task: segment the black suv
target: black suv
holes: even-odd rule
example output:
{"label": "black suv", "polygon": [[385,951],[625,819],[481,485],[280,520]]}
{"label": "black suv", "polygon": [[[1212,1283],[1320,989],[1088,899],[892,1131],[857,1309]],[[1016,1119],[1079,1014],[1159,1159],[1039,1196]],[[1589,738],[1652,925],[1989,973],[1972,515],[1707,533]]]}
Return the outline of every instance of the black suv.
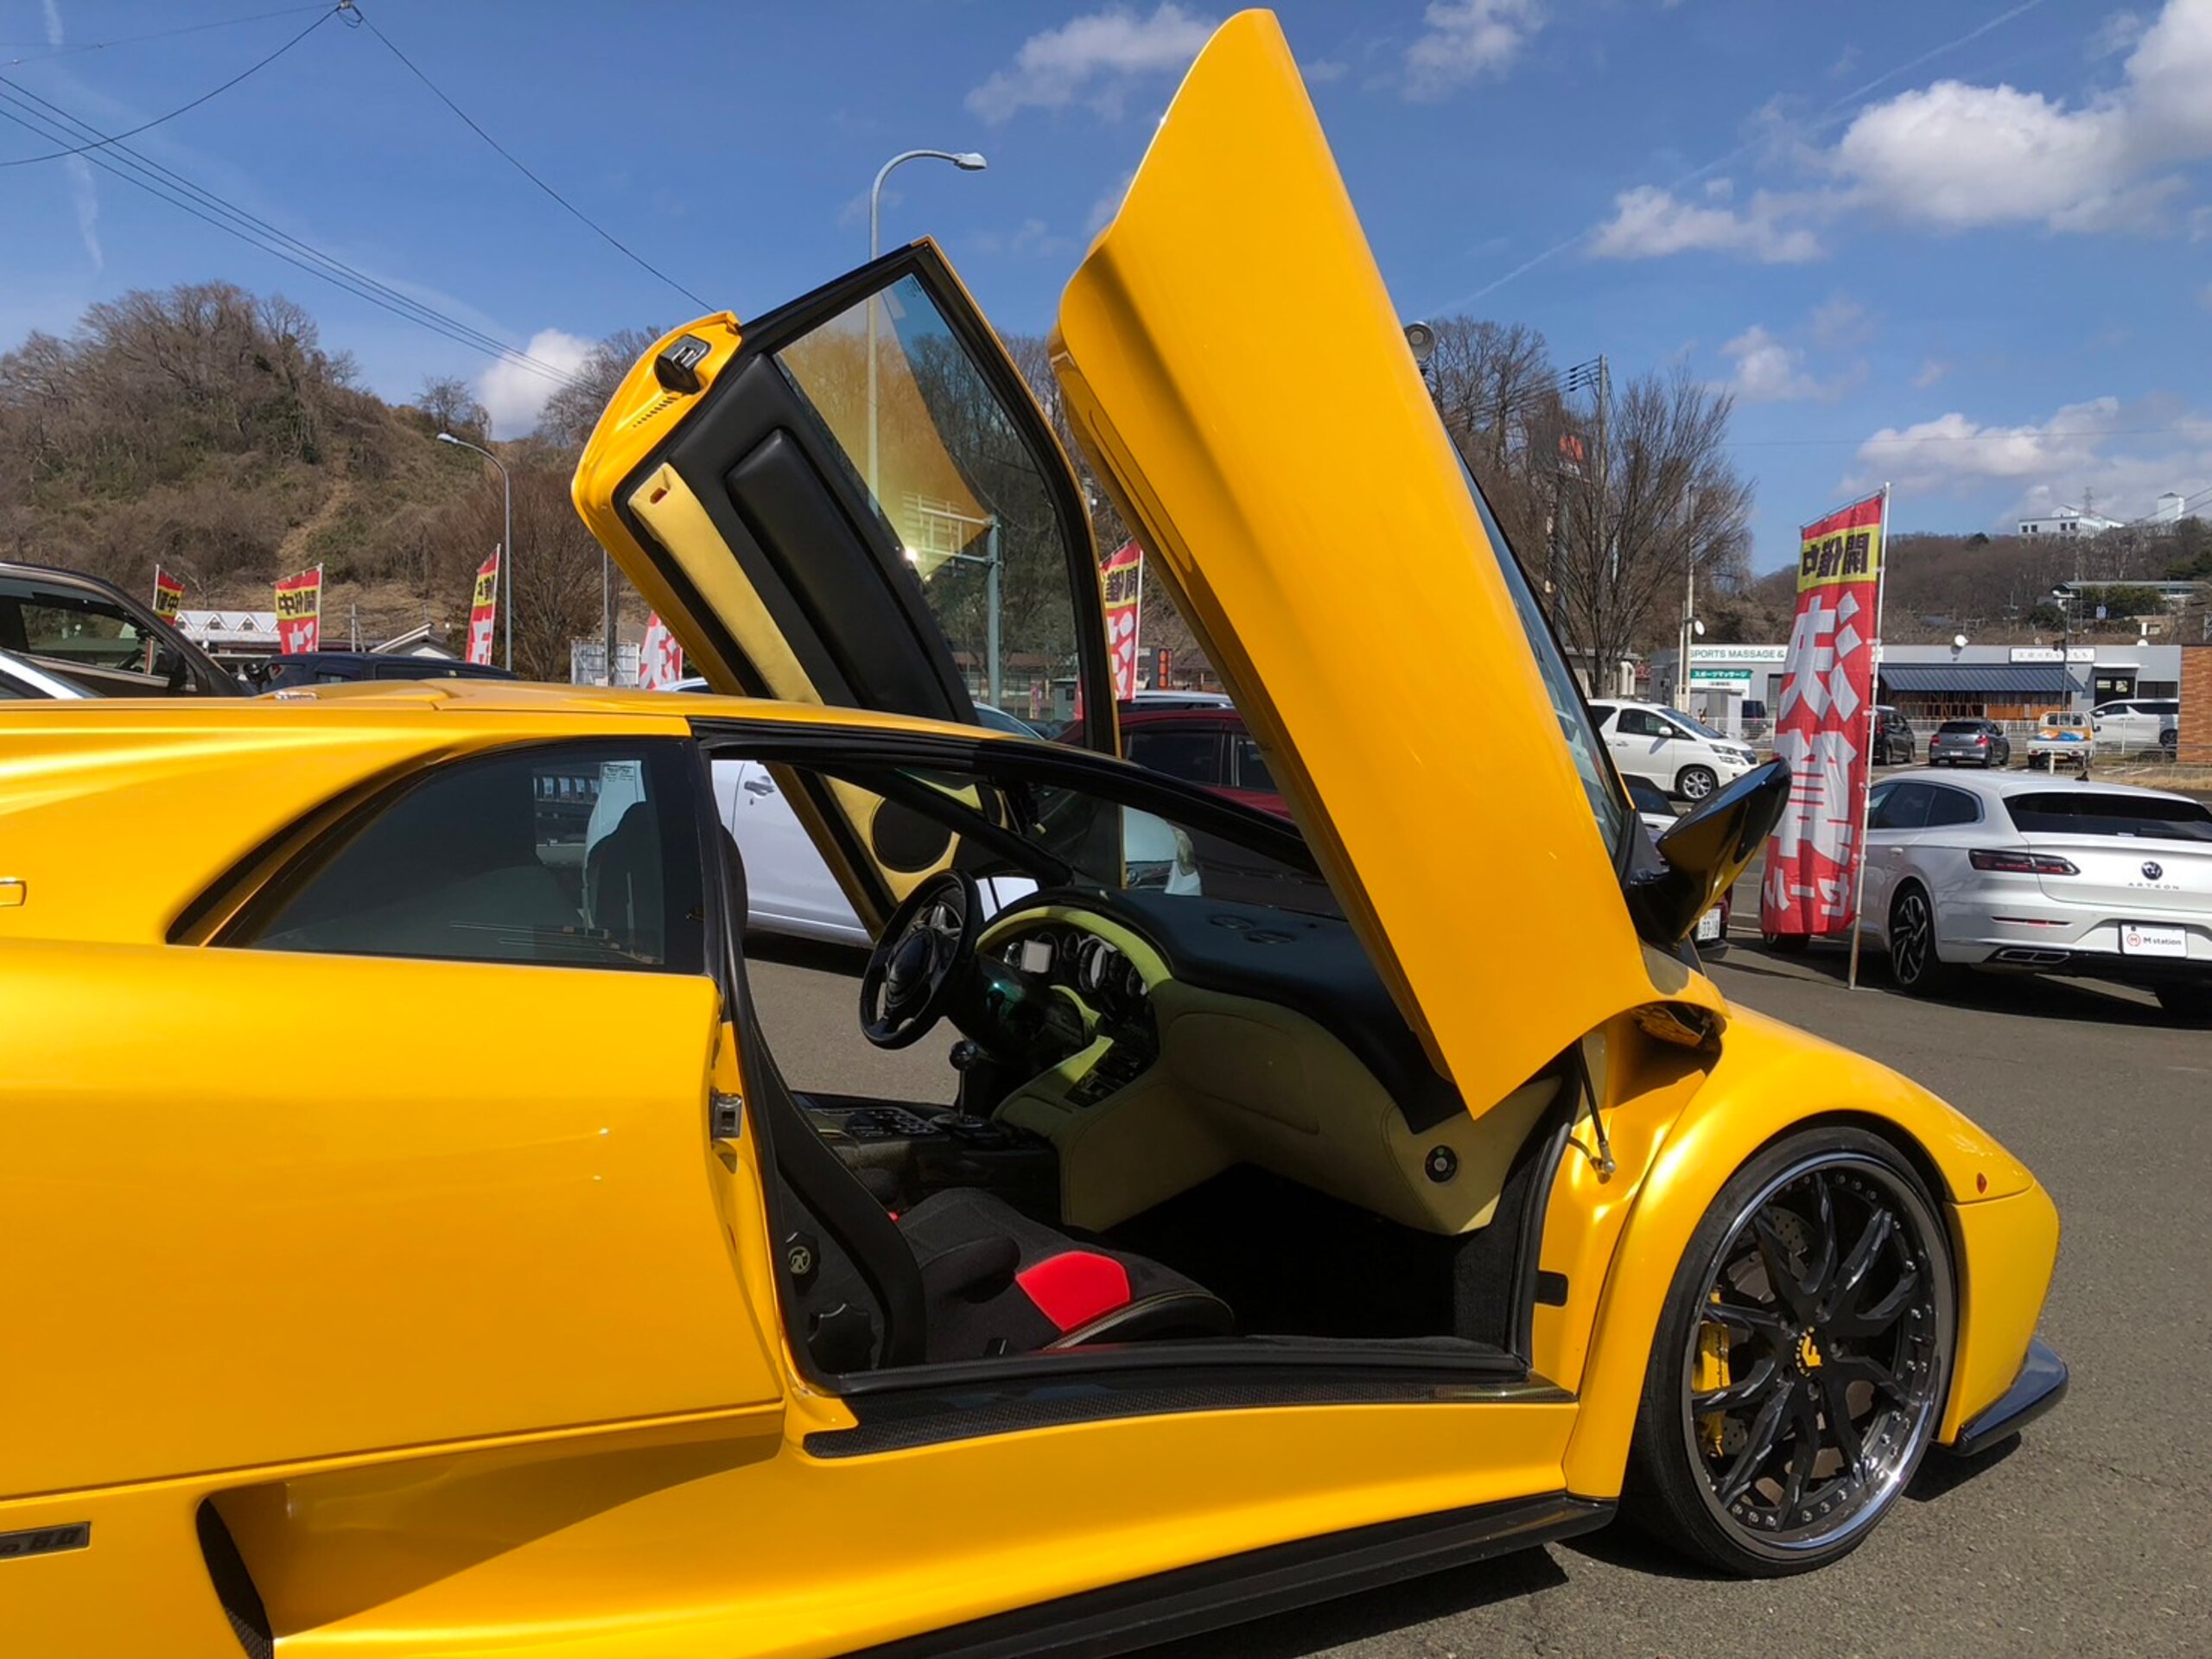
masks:
{"label": "black suv", "polygon": [[1877,706],[1874,711],[1873,764],[1884,766],[1911,764],[1916,757],[1915,738],[1910,722],[1898,709],[1887,706]]}

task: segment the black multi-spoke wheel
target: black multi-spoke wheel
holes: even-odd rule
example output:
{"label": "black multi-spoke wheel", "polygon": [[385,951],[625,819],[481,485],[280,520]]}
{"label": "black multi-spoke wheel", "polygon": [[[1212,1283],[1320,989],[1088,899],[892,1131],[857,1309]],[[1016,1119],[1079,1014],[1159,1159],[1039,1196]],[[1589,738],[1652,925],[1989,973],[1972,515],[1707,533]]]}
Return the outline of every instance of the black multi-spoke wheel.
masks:
{"label": "black multi-spoke wheel", "polygon": [[1672,1289],[1644,1389],[1628,1497],[1630,1512],[1669,1541],[1726,1570],[1764,1576],[1823,1566],[1858,1545],[1910,1480],[1936,1433],[1948,1379],[1954,1327],[1954,1296],[1948,1246],[1923,1183],[1884,1141],[1840,1127],[1804,1132],[1769,1149],[1732,1180],[1704,1218]]}
{"label": "black multi-spoke wheel", "polygon": [[1888,952],[1893,977],[1901,989],[1917,996],[1936,996],[1950,988],[1955,972],[1937,954],[1934,909],[1926,891],[1914,882],[1903,887],[1891,906],[1888,933]]}

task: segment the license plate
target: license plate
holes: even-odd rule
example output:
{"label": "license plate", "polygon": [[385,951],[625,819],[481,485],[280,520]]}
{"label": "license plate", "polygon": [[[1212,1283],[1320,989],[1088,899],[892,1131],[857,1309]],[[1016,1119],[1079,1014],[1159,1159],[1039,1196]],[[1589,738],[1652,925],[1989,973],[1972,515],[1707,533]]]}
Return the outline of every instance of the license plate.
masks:
{"label": "license plate", "polygon": [[1716,906],[1703,914],[1699,920],[1695,933],[1695,939],[1699,944],[1717,941],[1722,936],[1722,912]]}
{"label": "license plate", "polygon": [[2167,957],[2186,957],[2188,954],[2188,935],[2183,927],[2123,923],[2120,931],[2120,948],[2123,955]]}

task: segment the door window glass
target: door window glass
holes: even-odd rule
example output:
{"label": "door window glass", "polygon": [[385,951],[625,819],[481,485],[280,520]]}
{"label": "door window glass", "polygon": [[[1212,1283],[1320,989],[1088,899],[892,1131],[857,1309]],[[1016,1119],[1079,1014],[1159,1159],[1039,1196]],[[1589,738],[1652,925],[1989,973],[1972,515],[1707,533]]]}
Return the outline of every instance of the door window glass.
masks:
{"label": "door window glass", "polygon": [[535,963],[699,973],[703,963],[702,887],[684,756],[673,746],[656,751],[643,746],[594,745],[543,749],[442,766],[376,810],[223,941],[270,950]]}
{"label": "door window glass", "polygon": [[1126,734],[1127,757],[1135,763],[1185,781],[1211,786],[1223,783],[1217,734],[1210,730],[1169,729],[1133,730]]}
{"label": "door window glass", "polygon": [[1928,828],[1972,823],[1979,821],[1981,813],[1975,798],[1963,791],[1929,785],[1929,798],[1925,822]]}
{"label": "door window glass", "polygon": [[1248,734],[1238,734],[1234,739],[1236,786],[1243,790],[1263,792],[1278,792],[1276,785],[1257,742]]}
{"label": "door window glass", "polygon": [[98,594],[0,581],[0,647],[77,666],[142,671],[147,659],[147,637],[126,609]]}
{"label": "door window glass", "polygon": [[783,373],[823,422],[895,537],[974,699],[1038,724],[1073,718],[1079,634],[1071,573],[1090,576],[1090,546],[1073,547],[1044,467],[986,374],[918,278],[910,275],[804,334],[774,356]]}
{"label": "door window glass", "polygon": [[1932,791],[1925,784],[1901,783],[1889,786],[1886,793],[1870,798],[1870,829],[1894,830],[1913,830],[1925,826]]}
{"label": "door window glass", "polygon": [[1617,729],[1625,735],[1665,739],[1678,735],[1674,728],[1657,715],[1647,710],[1631,708],[1621,709],[1617,721]]}

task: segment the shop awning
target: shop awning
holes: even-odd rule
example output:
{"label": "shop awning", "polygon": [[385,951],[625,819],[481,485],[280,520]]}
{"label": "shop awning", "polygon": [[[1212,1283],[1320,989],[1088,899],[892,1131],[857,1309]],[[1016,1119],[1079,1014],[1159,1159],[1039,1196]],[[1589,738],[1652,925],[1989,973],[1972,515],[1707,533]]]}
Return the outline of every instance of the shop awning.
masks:
{"label": "shop awning", "polygon": [[[1877,670],[1881,685],[1889,693],[1948,693],[2032,696],[2059,695],[2062,664],[1883,664]],[[2074,684],[2079,684],[2089,664],[2078,663],[2069,665]]]}

